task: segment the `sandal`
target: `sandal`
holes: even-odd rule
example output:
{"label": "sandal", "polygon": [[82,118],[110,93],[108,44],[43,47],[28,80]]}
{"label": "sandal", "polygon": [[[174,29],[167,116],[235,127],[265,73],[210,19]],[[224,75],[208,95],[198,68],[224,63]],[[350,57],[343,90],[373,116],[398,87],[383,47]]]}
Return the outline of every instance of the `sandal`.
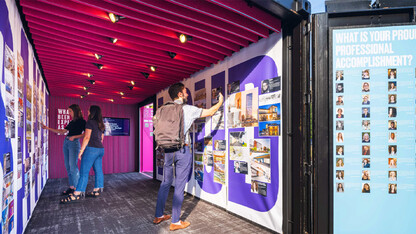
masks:
{"label": "sandal", "polygon": [[62,195],[70,195],[76,190],[72,188],[68,188],[68,189],[62,192]]}
{"label": "sandal", "polygon": [[89,197],[97,197],[101,195],[99,194],[103,192],[103,188],[100,188],[96,191],[93,190],[92,192],[86,193],[86,196]]}
{"label": "sandal", "polygon": [[60,200],[60,203],[63,204],[73,203],[78,202],[83,198],[85,197],[85,193],[81,193],[78,195],[72,194],[67,196],[66,198]]}

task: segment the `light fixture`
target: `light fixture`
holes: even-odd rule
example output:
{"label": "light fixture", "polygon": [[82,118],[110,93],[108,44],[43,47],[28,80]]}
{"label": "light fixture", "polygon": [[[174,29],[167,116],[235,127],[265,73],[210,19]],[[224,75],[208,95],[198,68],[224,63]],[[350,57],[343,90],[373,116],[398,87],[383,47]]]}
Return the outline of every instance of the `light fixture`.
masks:
{"label": "light fixture", "polygon": [[95,53],[94,55],[98,61],[100,59],[104,56],[102,55],[100,55]]}
{"label": "light fixture", "polygon": [[156,71],[156,67],[151,65],[149,67],[151,71],[155,72]]}
{"label": "light fixture", "polygon": [[116,23],[117,22],[121,19],[124,19],[125,17],[118,15],[117,15],[113,13],[108,13],[108,15],[112,23]]}
{"label": "light fixture", "polygon": [[85,94],[89,95],[92,93],[88,92]]}
{"label": "light fixture", "polygon": [[131,90],[133,90],[134,87],[132,86],[126,86]]}
{"label": "light fixture", "polygon": [[183,43],[187,43],[185,42],[190,41],[194,38],[193,37],[188,35],[182,34],[180,34],[179,37],[180,42]]}
{"label": "light fixture", "polygon": [[93,63],[91,64],[95,65],[98,69],[102,69],[103,68],[103,64]]}
{"label": "light fixture", "polygon": [[130,82],[134,87],[135,83],[134,81],[130,81]]}
{"label": "light fixture", "polygon": [[120,92],[120,96],[121,94],[123,97],[124,93],[125,92]]}
{"label": "light fixture", "polygon": [[109,99],[109,101],[114,102],[114,100],[113,99]]}
{"label": "light fixture", "polygon": [[84,90],[88,90],[90,88],[85,86],[83,88]]}
{"label": "light fixture", "polygon": [[87,74],[88,77],[93,77],[95,75],[88,73]]}
{"label": "light fixture", "polygon": [[119,40],[116,38],[109,38],[110,41],[114,44]]}
{"label": "light fixture", "polygon": [[86,95],[80,95],[80,97],[82,100],[85,96]]}
{"label": "light fixture", "polygon": [[170,57],[173,59],[177,54],[173,52],[169,52],[170,51],[167,52],[169,56]]}
{"label": "light fixture", "polygon": [[140,73],[147,79],[149,77],[149,73],[141,72]]}
{"label": "light fixture", "polygon": [[95,80],[88,80],[90,79],[86,80],[93,85],[95,84]]}

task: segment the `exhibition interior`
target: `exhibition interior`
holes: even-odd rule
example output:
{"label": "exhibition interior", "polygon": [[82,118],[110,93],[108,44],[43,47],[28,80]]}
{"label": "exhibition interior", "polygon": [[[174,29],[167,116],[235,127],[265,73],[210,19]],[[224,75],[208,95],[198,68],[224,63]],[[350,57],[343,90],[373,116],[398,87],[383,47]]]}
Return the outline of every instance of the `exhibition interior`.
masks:
{"label": "exhibition interior", "polygon": [[[188,132],[192,166],[186,180],[181,220],[189,220],[192,224],[183,232],[224,233],[372,233],[406,233],[412,229],[416,174],[415,170],[416,104],[416,67],[413,60],[416,51],[412,43],[416,42],[415,7],[409,0],[394,4],[387,0],[372,0],[326,1],[326,13],[311,15],[311,3],[305,0],[69,0],[0,0],[0,70],[1,78],[0,129],[5,129],[0,138],[2,200],[1,233],[161,233],[168,232],[170,221],[154,225],[156,201],[160,184],[165,180],[165,152],[155,144],[153,117],[158,110],[172,99],[168,88],[179,81],[185,86],[186,104],[207,110],[219,105],[223,96],[224,102],[212,116],[195,119]],[[91,106],[98,105],[102,111],[104,155],[101,160],[105,187],[100,196],[88,197],[67,205],[62,202],[60,193],[73,187],[64,149],[69,136],[64,134],[74,116],[73,104],[79,105],[79,112],[86,120],[91,114]],[[97,187],[96,165],[91,171],[87,191]],[[374,219],[355,211],[365,207]],[[171,192],[165,210],[170,215],[172,196]],[[380,204],[393,204],[396,209],[381,208]],[[368,227],[360,227],[360,221],[368,219]],[[401,211],[411,215],[400,220]],[[398,225],[387,226],[391,219]]]}

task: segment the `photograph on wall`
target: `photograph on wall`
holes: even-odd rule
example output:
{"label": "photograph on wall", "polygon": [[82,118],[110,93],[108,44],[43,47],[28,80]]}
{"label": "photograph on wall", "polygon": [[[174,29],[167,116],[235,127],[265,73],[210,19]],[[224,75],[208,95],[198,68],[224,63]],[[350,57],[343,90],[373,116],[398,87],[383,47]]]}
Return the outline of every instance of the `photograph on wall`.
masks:
{"label": "photograph on wall", "polygon": [[19,51],[17,53],[17,73],[18,79],[23,79],[24,77],[24,62],[22,57]]}
{"label": "photograph on wall", "polygon": [[276,121],[280,120],[280,103],[275,103],[277,104],[264,105],[259,107],[259,122]]}
{"label": "photograph on wall", "polygon": [[4,59],[5,57],[4,64],[5,68],[9,71],[10,74],[14,74],[15,68],[15,66],[13,52],[7,44],[5,44]]}
{"label": "photograph on wall", "polygon": [[19,179],[21,177],[22,173],[23,156],[23,153],[22,152],[18,152],[17,163],[17,174],[18,172],[17,177]]}
{"label": "photograph on wall", "polygon": [[195,180],[200,181],[202,182],[203,180],[204,171],[204,167],[203,162],[197,161],[195,161],[194,164],[194,172]]}
{"label": "photograph on wall", "polygon": [[4,154],[3,155],[3,172],[5,175],[11,172],[11,153],[9,152]]}
{"label": "photograph on wall", "polygon": [[280,134],[280,121],[267,121],[263,122],[260,122],[259,125],[259,135],[262,136],[279,136]]}
{"label": "photograph on wall", "polygon": [[229,135],[230,135],[229,139],[230,145],[230,150],[229,152],[230,156],[230,160],[247,161],[249,156],[249,151],[247,137],[247,133],[245,132],[230,132]]}
{"label": "photograph on wall", "polygon": [[25,196],[26,198],[29,194],[30,190],[30,171],[27,171],[25,174]]}
{"label": "photograph on wall", "polygon": [[6,92],[4,96],[3,95],[4,100],[5,112],[7,113],[5,113],[8,118],[14,118],[14,97]]}
{"label": "photograph on wall", "polygon": [[211,94],[211,106],[212,106],[218,103],[219,95],[221,93],[222,89],[221,85],[220,87],[213,88]]}
{"label": "photograph on wall", "polygon": [[241,121],[243,127],[254,127],[258,126],[258,89],[256,88],[254,89],[253,89],[242,92],[242,111],[240,117],[240,123]]}
{"label": "photograph on wall", "polygon": [[204,138],[204,154],[208,154],[212,155],[213,151],[213,143],[212,138],[211,136],[207,136],[205,137]]}
{"label": "photograph on wall", "polygon": [[228,97],[227,117],[227,127],[230,128],[238,128],[242,126],[242,124],[240,120],[241,119],[242,99],[242,94],[243,93],[240,92],[233,94]]}
{"label": "photograph on wall", "polygon": [[206,107],[206,90],[205,88],[201,88],[203,89],[195,90],[194,105],[198,107],[198,108],[202,108],[205,109]]}
{"label": "photograph on wall", "polygon": [[249,143],[250,151],[250,155],[269,154],[270,156],[270,139],[260,139],[256,138],[258,139],[250,139]]}
{"label": "photograph on wall", "polygon": [[195,147],[195,151],[198,152],[204,152],[204,144],[203,139],[199,139],[201,140],[196,140],[194,147]]}
{"label": "photograph on wall", "polygon": [[5,89],[7,93],[13,96],[14,94],[14,74],[11,74],[7,72],[5,72],[4,81],[5,79]]}
{"label": "photograph on wall", "polygon": [[11,137],[11,132],[10,125],[9,121],[5,120],[4,121],[4,132],[6,140],[10,139]]}
{"label": "photograph on wall", "polygon": [[226,140],[215,140],[214,143],[214,150],[216,150],[225,151],[226,149]]}
{"label": "photograph on wall", "polygon": [[251,178],[254,180],[260,181],[261,182],[270,183],[271,181],[270,158],[270,153],[254,153],[251,157],[250,165],[251,169]]}
{"label": "photograph on wall", "polygon": [[[14,191],[13,188],[13,172],[12,172],[3,177],[3,195],[2,208],[5,209],[6,209],[13,200]],[[5,221],[4,218],[3,221]]]}
{"label": "photograph on wall", "polygon": [[212,121],[212,130],[223,130],[224,128],[224,109],[222,105],[215,114],[211,117]]}
{"label": "photograph on wall", "polygon": [[23,125],[24,115],[22,111],[18,111],[18,126],[19,128],[23,128]]}
{"label": "photograph on wall", "polygon": [[259,181],[253,180],[251,180],[251,192],[254,193],[259,194],[263,196],[267,196],[267,184]]}
{"label": "photograph on wall", "polygon": [[261,94],[263,94],[267,93],[280,91],[281,87],[281,76],[273,78],[264,80],[261,83]]}
{"label": "photograph on wall", "polygon": [[198,161],[202,162],[204,157],[202,153],[194,153],[194,161]]}
{"label": "photograph on wall", "polygon": [[225,156],[226,152],[224,151],[219,151],[215,150],[213,155],[214,159],[214,182],[225,184]]}
{"label": "photograph on wall", "polygon": [[28,173],[31,168],[31,162],[30,157],[27,157],[24,161],[25,173]]}
{"label": "photograph on wall", "polygon": [[10,138],[15,138],[15,133],[16,135],[15,128],[16,130],[15,121],[14,119],[9,119],[9,124],[10,134]]}
{"label": "photograph on wall", "polygon": [[244,174],[248,174],[248,163],[244,161],[234,161],[234,171],[235,173]]}
{"label": "photograph on wall", "polygon": [[32,103],[32,87],[29,83],[28,81],[26,84],[26,98],[29,103]]}
{"label": "photograph on wall", "polygon": [[235,81],[233,82],[228,84],[227,87],[227,94],[230,95],[235,93],[240,92],[240,81]]}
{"label": "photograph on wall", "polygon": [[205,166],[213,166],[213,155],[211,154],[205,154],[204,152],[204,161],[203,161]]}
{"label": "photograph on wall", "polygon": [[[26,123],[26,140],[27,138],[28,142],[32,142],[29,140],[31,140],[32,126],[31,121],[27,120]],[[31,147],[29,148],[28,146],[28,151],[30,154]]]}

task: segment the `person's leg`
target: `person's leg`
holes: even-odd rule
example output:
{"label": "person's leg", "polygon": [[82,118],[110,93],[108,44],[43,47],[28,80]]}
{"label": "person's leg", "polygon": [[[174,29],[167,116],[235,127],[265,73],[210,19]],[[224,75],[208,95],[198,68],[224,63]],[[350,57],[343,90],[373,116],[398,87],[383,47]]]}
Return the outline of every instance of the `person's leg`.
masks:
{"label": "person's leg", "polygon": [[173,198],[172,209],[172,223],[176,223],[179,222],[181,212],[181,208],[184,197],[184,192],[185,186],[188,180],[189,174],[192,167],[192,154],[187,146],[180,151],[176,152],[175,159],[176,164],[175,165],[175,170],[176,174],[175,181],[175,189]]}
{"label": "person's leg", "polygon": [[72,183],[75,187],[77,185],[79,177],[78,160],[78,156],[80,149],[80,144],[79,140],[75,140],[73,141],[69,141],[68,145],[69,155],[69,159],[70,175],[70,180],[72,180],[71,185]]}
{"label": "person's leg", "polygon": [[63,146],[64,160],[65,167],[67,171],[69,186],[71,187],[73,187],[77,184],[73,184],[71,177],[71,174],[69,160],[69,150],[68,141],[70,141],[66,138],[65,138]]}
{"label": "person's leg", "polygon": [[85,192],[88,182],[88,178],[89,172],[93,164],[96,157],[96,155],[92,147],[86,147],[86,148],[82,157],[81,162],[80,179],[79,177],[78,183],[76,187],[76,192]]}
{"label": "person's leg", "polygon": [[104,186],[104,177],[102,167],[102,159],[104,155],[104,148],[97,148],[97,154],[98,154],[93,164],[93,167],[95,175],[95,185],[94,190],[98,191],[99,188],[103,188]]}
{"label": "person's leg", "polygon": [[173,180],[173,166],[172,166],[175,153],[165,153],[164,169],[163,180],[160,186],[160,188],[158,192],[157,203],[156,208],[155,217],[162,217],[164,214],[164,210],[166,201],[168,196],[169,190],[172,184]]}

